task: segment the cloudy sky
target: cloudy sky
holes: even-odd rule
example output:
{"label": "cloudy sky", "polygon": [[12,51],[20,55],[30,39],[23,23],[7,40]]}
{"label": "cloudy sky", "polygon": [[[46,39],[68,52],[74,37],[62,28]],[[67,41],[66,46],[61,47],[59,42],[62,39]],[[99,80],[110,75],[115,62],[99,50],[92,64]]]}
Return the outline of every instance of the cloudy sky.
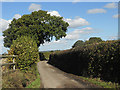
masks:
{"label": "cloudy sky", "polygon": [[[72,45],[78,40],[87,40],[91,37],[100,37],[104,40],[111,40],[117,39],[118,31],[118,16],[119,18],[118,12],[118,8],[117,1],[119,0],[114,0],[117,2],[113,2],[113,0],[110,2],[93,2],[98,0],[86,0],[89,1],[94,1],[92,2],[83,2],[83,0],[76,0],[69,2],[38,2],[37,0],[33,2],[16,2],[20,0],[9,0],[9,2],[6,1],[8,0],[1,0],[5,2],[1,2],[0,4],[1,10],[0,9],[2,17],[0,17],[0,54],[6,52],[7,52],[7,48],[3,47],[3,40],[2,31],[6,30],[7,29],[9,24],[12,20],[14,18],[18,19],[19,18],[23,15],[25,14],[29,14],[33,11],[44,10],[53,15],[64,17],[64,20],[69,23],[70,26],[68,27],[67,36],[57,41],[53,40],[53,41],[49,43],[45,43],[45,44],[40,46],[40,51],[53,50],[62,50],[71,48]],[[108,0],[103,0],[106,1]]]}

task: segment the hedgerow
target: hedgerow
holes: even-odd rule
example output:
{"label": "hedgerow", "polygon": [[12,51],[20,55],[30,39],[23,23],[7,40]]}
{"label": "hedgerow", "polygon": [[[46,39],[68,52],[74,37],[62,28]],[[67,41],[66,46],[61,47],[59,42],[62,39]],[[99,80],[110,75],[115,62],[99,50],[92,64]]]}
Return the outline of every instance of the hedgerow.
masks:
{"label": "hedgerow", "polygon": [[[11,46],[9,51],[8,52],[9,55],[18,55],[18,56],[15,61],[17,64],[16,66],[21,70],[26,71],[27,70],[34,64],[39,60],[39,54],[37,45],[35,41],[31,37],[27,36],[21,36],[23,37],[19,37],[17,40],[13,41],[13,44]],[[8,61],[10,60],[11,62],[11,58],[9,58]]]}
{"label": "hedgerow", "polygon": [[49,63],[67,72],[79,75],[91,77],[98,77],[104,80],[116,82],[119,82],[120,84],[120,79],[119,75],[120,71],[120,57],[119,59],[120,53],[120,40],[115,40],[113,41],[106,41],[98,43],[88,44],[85,45],[81,47],[78,47],[71,49],[59,52],[60,53],[55,53],[50,55],[50,58]]}

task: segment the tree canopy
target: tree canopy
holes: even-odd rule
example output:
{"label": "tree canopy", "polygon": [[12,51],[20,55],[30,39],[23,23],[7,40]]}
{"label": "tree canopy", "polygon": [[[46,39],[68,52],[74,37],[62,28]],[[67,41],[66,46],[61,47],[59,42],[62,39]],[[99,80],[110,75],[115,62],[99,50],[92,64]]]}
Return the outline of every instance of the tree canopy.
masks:
{"label": "tree canopy", "polygon": [[77,40],[79,41],[76,41],[72,47],[72,48],[84,45],[84,42],[81,40]]}
{"label": "tree canopy", "polygon": [[9,28],[7,30],[3,31],[4,41],[4,46],[6,47],[10,47],[12,45],[13,41],[14,40],[15,40],[20,36],[29,36],[33,38],[36,42],[38,47],[39,47],[41,43],[42,44],[47,41],[48,42],[50,42],[53,38],[54,36],[56,40],[60,40],[59,39],[66,36],[67,26],[68,28],[69,24],[63,20],[63,17],[56,16],[52,16],[45,11],[39,10],[40,11],[35,11],[30,14],[26,15],[23,15],[21,18],[17,19],[13,19],[11,23],[10,25],[9,23]]}
{"label": "tree canopy", "polygon": [[85,41],[85,42],[81,40],[76,41],[72,47],[72,48],[77,47],[78,47],[89,44],[98,43],[104,41],[99,37],[90,37],[89,40]]}
{"label": "tree canopy", "polygon": [[89,38],[89,40],[84,43],[86,44],[90,44],[95,43],[102,42],[102,39],[99,37],[93,37]]}

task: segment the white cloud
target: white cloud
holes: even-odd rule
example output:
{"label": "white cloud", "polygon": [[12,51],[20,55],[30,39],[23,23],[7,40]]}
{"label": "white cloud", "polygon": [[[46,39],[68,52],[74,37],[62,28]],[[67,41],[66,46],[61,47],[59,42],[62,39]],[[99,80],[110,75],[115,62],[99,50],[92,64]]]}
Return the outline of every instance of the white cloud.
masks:
{"label": "white cloud", "polygon": [[87,28],[77,29],[75,29],[75,30],[69,33],[68,33],[66,37],[61,39],[61,40],[49,42],[50,43],[46,42],[43,44],[48,46],[53,45],[57,45],[58,43],[58,45],[62,44],[60,45],[64,44],[64,45],[68,43],[68,40],[76,40],[80,38],[82,36],[86,34],[94,33],[93,32],[93,28],[89,27],[85,27]]}
{"label": "white cloud", "polygon": [[56,40],[58,41],[53,41],[53,43],[57,43],[59,44],[62,43],[60,44],[65,43],[67,42],[64,40]]}
{"label": "white cloud", "polygon": [[42,7],[38,4],[36,4],[32,3],[29,7],[29,11],[31,12],[40,10],[41,8]]}
{"label": "white cloud", "polygon": [[117,8],[117,4],[115,3],[109,3],[104,6],[106,8]]}
{"label": "white cloud", "polygon": [[2,49],[3,45],[3,38],[5,37],[1,36],[0,37],[0,46]]}
{"label": "white cloud", "polygon": [[72,4],[73,3],[76,3],[82,1],[80,0],[73,0]]}
{"label": "white cloud", "polygon": [[13,2],[15,0],[0,0],[2,2]]}
{"label": "white cloud", "polygon": [[102,13],[106,13],[106,10],[102,9],[91,9],[86,12],[90,14]]}
{"label": "white cloud", "polygon": [[[77,3],[77,2],[119,2],[119,0],[73,0],[73,2],[72,3]],[[65,2],[66,0],[63,0]],[[68,1],[68,0],[67,0]]]}
{"label": "white cloud", "polygon": [[89,22],[82,18],[78,17],[74,18],[76,19],[65,19],[63,20],[69,23],[69,28],[74,28],[83,26],[88,25],[89,25]]}
{"label": "white cloud", "polygon": [[0,36],[0,43],[2,41],[4,37],[2,36]]}
{"label": "white cloud", "polygon": [[[70,1],[75,1],[75,0],[1,0],[1,1],[10,2],[10,1],[14,1],[14,2],[70,2]],[[119,0],[80,0],[80,2],[119,2]],[[77,1],[77,0],[76,1]]]}
{"label": "white cloud", "polygon": [[3,36],[0,36],[0,55],[2,53],[3,43]]}
{"label": "white cloud", "polygon": [[21,15],[19,14],[15,14],[12,19],[8,20],[7,20],[0,18],[0,31],[3,31],[7,29],[8,27],[9,29],[9,25],[14,17],[15,18],[17,19],[21,17]]}
{"label": "white cloud", "polygon": [[2,31],[6,30],[9,26],[10,20],[5,20],[0,18],[0,31]]}
{"label": "white cloud", "polygon": [[72,32],[68,34],[67,35],[65,38],[67,40],[75,40],[81,38],[79,37],[85,34],[88,34],[94,32],[92,30],[94,29],[90,27],[85,27],[87,28],[77,29],[76,29]]}
{"label": "white cloud", "polygon": [[46,13],[49,14],[52,16],[60,16],[61,18],[61,16],[58,11],[51,11]]}
{"label": "white cloud", "polygon": [[21,18],[21,15],[19,14],[15,14],[13,18],[17,18],[15,19]]}
{"label": "white cloud", "polygon": [[[69,28],[74,28],[83,26],[88,25],[89,25],[89,22],[82,18],[78,17],[77,17],[73,19],[68,18],[64,18],[63,20],[69,23]],[[56,15],[54,16],[60,16],[61,18],[61,16],[58,11],[51,11],[47,13],[50,14],[52,16]]]}
{"label": "white cloud", "polygon": [[107,40],[117,40],[118,38],[118,36],[107,36]]}
{"label": "white cloud", "polygon": [[[77,17],[73,19],[68,18],[64,18],[63,20],[69,23],[69,28],[74,28],[83,26],[88,25],[89,25],[89,22],[82,18],[78,17]],[[54,16],[55,15],[56,16],[60,16],[61,18],[61,16],[58,11],[49,11],[48,14],[51,14],[49,15]]]}
{"label": "white cloud", "polygon": [[71,33],[77,34],[84,33],[84,34],[87,33],[92,32],[90,31],[94,29],[90,27],[85,27],[87,28],[78,29],[74,29],[76,30]]}
{"label": "white cloud", "polygon": [[68,41],[62,39],[60,40],[54,41],[56,40],[49,42],[45,42],[44,45],[51,45],[62,44],[66,44],[67,42]]}
{"label": "white cloud", "polygon": [[79,39],[80,35],[79,37],[79,34],[69,34],[64,38],[67,40],[74,40]]}
{"label": "white cloud", "polygon": [[120,16],[120,15],[116,14],[117,15],[113,15],[113,18],[119,18]]}

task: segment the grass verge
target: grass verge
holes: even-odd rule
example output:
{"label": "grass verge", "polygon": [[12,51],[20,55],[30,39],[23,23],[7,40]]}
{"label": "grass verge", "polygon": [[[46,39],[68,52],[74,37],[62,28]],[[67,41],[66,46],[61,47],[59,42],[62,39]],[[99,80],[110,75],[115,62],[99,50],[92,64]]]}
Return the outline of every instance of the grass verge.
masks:
{"label": "grass verge", "polygon": [[109,81],[110,82],[106,82],[102,80],[99,79],[101,78],[88,78],[80,76],[80,78],[82,78],[84,80],[94,84],[98,86],[100,86],[104,88],[111,88],[120,89],[120,85],[117,83],[113,83]]}
{"label": "grass verge", "polygon": [[5,73],[7,74],[2,75],[2,88],[25,88],[34,81],[38,83],[39,82],[41,81],[38,79],[38,73],[37,68],[35,63],[31,68],[29,68],[31,69],[26,72],[20,71],[19,69],[14,72],[10,73]]}
{"label": "grass verge", "polygon": [[[37,73],[37,79],[27,86],[26,88],[40,88],[40,76],[38,72]],[[37,71],[38,71],[38,70],[37,69]]]}

